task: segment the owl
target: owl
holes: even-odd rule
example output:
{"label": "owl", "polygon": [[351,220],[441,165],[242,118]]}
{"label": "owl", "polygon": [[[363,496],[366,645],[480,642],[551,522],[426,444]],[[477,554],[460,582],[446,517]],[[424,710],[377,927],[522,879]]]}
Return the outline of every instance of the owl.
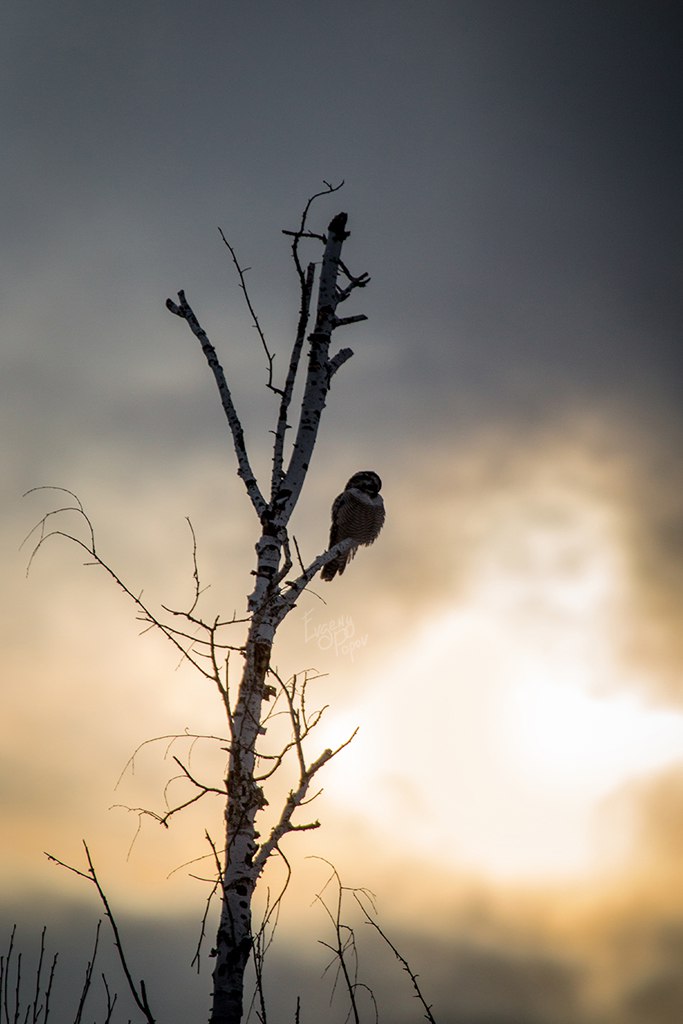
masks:
{"label": "owl", "polygon": [[380,477],[374,471],[361,471],[354,474],[348,481],[344,490],[334,501],[332,508],[332,520],[329,544],[330,548],[345,539],[353,539],[355,543],[350,551],[328,562],[322,569],[321,578],[328,581],[343,573],[347,564],[354,556],[359,545],[370,545],[376,540],[384,523],[385,517],[384,503],[380,491],[382,484]]}

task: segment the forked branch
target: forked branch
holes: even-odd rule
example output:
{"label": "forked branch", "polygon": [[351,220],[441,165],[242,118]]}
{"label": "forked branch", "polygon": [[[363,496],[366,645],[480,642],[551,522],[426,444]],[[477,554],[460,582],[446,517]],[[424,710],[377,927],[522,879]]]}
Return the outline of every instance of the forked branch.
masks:
{"label": "forked branch", "polygon": [[333,218],[328,227],[320,274],[315,323],[309,338],[309,353],[307,373],[296,436],[289,464],[286,471],[277,501],[278,510],[281,510],[284,522],[288,522],[302,489],[315,446],[319,424],[325,404],[332,376],[353,354],[351,349],[343,349],[330,359],[329,351],[332,335],[337,327],[366,318],[362,315],[342,320],[335,314],[340,298],[340,290],[337,285],[342,247],[349,234],[346,230],[347,213],[339,213]]}
{"label": "forked branch", "polygon": [[[193,556],[195,591],[190,612],[176,612],[167,608],[170,614],[184,616],[196,629],[205,632],[203,636],[177,629],[158,617],[142,599],[142,592],[135,593],[97,551],[93,525],[81,501],[74,492],[62,487],[36,487],[26,492],[25,496],[43,490],[53,490],[68,494],[76,504],[61,506],[46,513],[33,528],[24,540],[22,546],[38,535],[28,561],[26,573],[30,573],[35,558],[46,542],[53,537],[61,537],[76,545],[86,552],[90,560],[84,564],[99,566],[137,607],[139,621],[145,624],[144,632],[153,628],[157,629],[167,638],[186,660],[206,678],[212,680],[224,696],[225,688],[221,680],[217,657],[218,651],[243,650],[240,646],[217,642],[216,633],[217,628],[246,621],[235,617],[225,622],[206,623],[193,613],[201,592],[196,559],[196,543],[193,530]],[[86,541],[65,529],[50,529],[53,517],[75,512],[86,528]]]}
{"label": "forked branch", "polygon": [[300,304],[297,328],[284,387],[282,392],[274,443],[271,500],[275,501],[283,476],[283,459],[285,436],[290,426],[288,422],[288,413],[310,316],[311,300],[315,274],[315,263],[309,262],[304,272],[299,253],[301,238],[314,239],[326,244],[325,236],[308,231],[306,227],[308,214],[315,200],[338,191],[344,184],[343,180],[337,187],[325,182],[325,189],[311,196],[304,207],[299,228],[295,231],[284,230],[283,234],[293,237],[292,256],[299,280]]}
{"label": "forked branch", "polygon": [[[326,971],[336,964],[336,971],[332,994],[333,994],[341,977],[349,1002],[348,1019],[352,1018],[355,1024],[360,1024],[361,1019],[358,998],[359,991],[365,991],[369,997],[374,1008],[375,1024],[379,1022],[378,1008],[373,991],[368,985],[358,980],[358,955],[354,929],[343,921],[342,911],[344,895],[348,889],[342,884],[339,874],[332,864],[323,858],[313,858],[322,860],[331,870],[331,874],[321,891],[316,896],[316,901],[321,905],[330,921],[334,934],[334,943],[319,940],[320,944],[332,952],[333,958],[327,966]],[[336,894],[331,906],[325,898],[325,892],[333,883],[336,887]]]}
{"label": "forked branch", "polygon": [[95,885],[106,915],[110,923],[120,963],[130,991],[135,1002],[148,1024],[156,1024],[148,1001],[145,982],[142,978],[138,983],[134,980],[128,964],[118,926],[107,897],[96,873],[87,844],[83,841],[88,867],[87,873],[67,864],[51,854],[46,853],[47,858],[53,862]]}

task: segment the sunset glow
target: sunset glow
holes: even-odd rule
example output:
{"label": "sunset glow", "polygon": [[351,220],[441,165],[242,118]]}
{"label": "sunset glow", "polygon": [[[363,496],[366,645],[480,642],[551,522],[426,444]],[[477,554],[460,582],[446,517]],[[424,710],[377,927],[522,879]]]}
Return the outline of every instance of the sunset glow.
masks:
{"label": "sunset glow", "polygon": [[[452,610],[435,615],[399,646],[381,677],[366,685],[372,694],[355,714],[363,729],[356,746],[336,766],[331,792],[348,808],[362,808],[378,830],[400,831],[403,843],[430,858],[510,880],[574,876],[599,871],[629,856],[632,837],[615,822],[610,834],[602,825],[609,797],[631,782],[680,762],[683,749],[683,714],[646,704],[621,658],[622,609],[629,607],[628,559],[609,508],[588,495],[555,487],[551,478],[534,493],[524,489],[494,506],[476,546],[466,553],[468,585]],[[350,731],[352,714],[334,729]]]}
{"label": "sunset glow", "polygon": [[[14,923],[26,966],[46,924],[64,977],[49,1019],[72,1021],[100,907],[92,885],[45,858],[45,852],[82,869],[86,839],[162,1024],[207,1020],[217,902],[206,903],[224,848],[229,716],[212,668],[219,663],[234,704],[243,666],[248,596],[278,572],[254,561],[262,528],[288,500],[269,491],[300,436],[317,437],[286,479],[300,497],[287,526],[292,576],[326,550],[334,498],[359,470],[379,475],[387,516],[379,536],[330,582],[314,576],[278,628],[267,680],[252,695],[267,694],[257,748],[264,798],[252,801],[261,845],[303,781],[280,681],[308,679],[304,712],[321,721],[304,739],[305,761],[324,765],[257,883],[259,913],[290,879],[269,961],[269,1021],[344,1024],[349,1002],[327,961],[331,923],[318,898],[333,864],[345,886],[373,892],[380,918],[417,973],[439,1024],[673,1024],[683,1020],[683,482],[680,16],[674,4],[467,0],[264,3],[44,3],[4,0],[2,29],[2,160],[0,481],[2,695],[0,709],[0,957]],[[415,1024],[411,981],[351,900],[348,922],[360,944],[358,981],[378,992],[379,1024]],[[191,644],[207,623],[227,622],[208,678],[135,607],[134,595]],[[62,534],[90,534],[67,492],[82,502],[108,573]],[[181,289],[215,351],[226,385],[182,315]],[[321,322],[336,325],[325,377],[314,353]],[[285,419],[278,415],[298,342],[302,356]],[[319,403],[300,412],[309,362]],[[138,1021],[123,995],[108,1019]],[[200,976],[190,965],[202,927],[206,931]],[[51,536],[31,559],[42,521]],[[376,1019],[365,987],[362,1020]],[[114,953],[105,921],[100,946]]]}

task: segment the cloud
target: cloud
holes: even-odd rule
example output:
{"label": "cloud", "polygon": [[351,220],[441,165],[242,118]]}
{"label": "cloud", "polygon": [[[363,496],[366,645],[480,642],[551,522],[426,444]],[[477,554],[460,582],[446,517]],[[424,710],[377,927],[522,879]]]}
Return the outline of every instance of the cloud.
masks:
{"label": "cloud", "polygon": [[[394,931],[388,935],[419,977],[420,987],[440,1024],[470,1021],[474,1024],[578,1024],[581,1019],[578,971],[540,951],[511,951],[457,938],[418,936]],[[211,936],[204,948],[200,977],[190,966],[199,934],[198,918],[174,917],[152,920],[117,912],[117,920],[135,978],[144,977],[152,1006],[161,1021],[187,1020],[208,1008],[211,961],[208,955]],[[265,984],[269,1012],[283,1020],[293,1017],[298,996],[301,1000],[301,1020],[323,1018],[341,1024],[348,1013],[348,996],[340,979],[335,983],[336,968],[332,954],[317,941],[333,941],[329,923],[321,915],[317,931],[304,938],[279,940],[271,949],[266,963]],[[2,910],[3,921],[20,920],[15,946],[23,955],[25,994],[31,986],[40,929],[47,920],[47,950],[60,952],[51,1009],[57,1019],[71,1019],[81,987],[86,960],[90,958],[98,909],[83,900],[76,904],[52,903],[47,912],[33,903],[17,908],[5,903]],[[367,986],[373,990],[381,1018],[405,1024],[413,1020],[417,1006],[411,984],[387,945],[356,917],[347,916],[346,907],[342,921],[354,926],[358,947],[359,1007],[371,1009]],[[102,930],[96,978],[90,1002],[91,1010],[104,1004],[99,975],[104,970],[111,990],[118,992],[120,1013],[130,1002],[105,920]]]}
{"label": "cloud", "polygon": [[[633,818],[639,867],[642,871],[644,880],[649,877],[655,881],[655,888],[659,888],[659,883],[664,873],[670,876],[677,874],[683,879],[683,764],[651,779],[646,779],[628,789],[621,797],[630,805]],[[675,907],[679,904],[683,911],[683,887],[672,887],[667,897],[668,905]]]}
{"label": "cloud", "polygon": [[[344,885],[359,879],[376,890],[379,924],[418,976],[420,987],[440,1024],[658,1024],[673,1024],[683,1012],[680,967],[683,937],[680,810],[683,781],[680,770],[632,788],[624,795],[639,824],[642,847],[618,872],[561,885],[499,885],[483,878],[431,868],[428,877],[421,862],[408,860],[397,847],[389,859],[369,847],[362,832],[356,831],[356,852],[363,848],[368,855],[340,869]],[[335,891],[323,888],[330,871],[324,864],[296,859],[294,886],[285,898],[279,931],[267,961],[266,986],[271,1012],[288,1020],[300,995],[303,1020],[314,1017],[343,1022],[348,1008],[341,983],[332,996],[334,969],[324,972],[333,956],[319,944],[332,939],[331,924],[313,894],[320,891],[334,908]],[[143,918],[122,907],[118,918],[137,976],[144,976],[159,1019],[186,1018],[208,1005],[210,959],[204,956],[202,976],[196,978],[189,966],[199,931],[199,916],[153,913]],[[6,897],[1,912],[2,921],[20,920],[19,945],[24,951],[27,977],[41,924],[48,923],[48,948],[62,951],[55,1007],[67,1008],[79,988],[98,910],[86,889],[71,906],[60,897],[43,904],[31,897],[13,905]],[[409,980],[380,936],[366,925],[349,893],[343,902],[342,921],[355,929],[359,958],[359,981],[372,987],[383,1017],[401,1024],[415,1020],[416,1004]],[[102,945],[108,980],[113,987],[123,988],[105,928]],[[109,895],[121,907],[120,882]]]}
{"label": "cloud", "polygon": [[[610,622],[608,684],[675,707],[681,701],[681,578],[678,234],[677,57],[673,9],[576,12],[525,2],[513,18],[504,5],[436,4],[431,14],[387,4],[346,8],[320,22],[316,9],[210,3],[199,20],[172,1],[157,10],[124,3],[113,12],[69,2],[34,19],[20,3],[8,5],[1,114],[16,157],[4,166],[3,337],[7,339],[2,412],[4,479],[10,498],[43,481],[77,489],[93,516],[101,548],[135,590],[180,607],[192,582],[185,514],[196,524],[207,607],[240,611],[253,558],[254,524],[238,483],[215,388],[186,331],[162,310],[165,296],[184,286],[224,360],[262,475],[269,473],[262,363],[215,230],[220,222],[248,266],[257,307],[281,354],[297,309],[286,241],[279,236],[322,177],[349,178],[341,204],[351,212],[350,268],[374,278],[354,310],[369,313],[369,323],[344,334],[357,355],[335,381],[309,486],[294,528],[305,555],[317,554],[326,540],[330,501],[353,470],[371,464],[384,478],[389,515],[385,532],[336,585],[304,598],[282,635],[277,659],[297,669],[312,658],[332,675],[326,691],[347,712],[401,642],[476,598],[503,626],[484,635],[492,652],[513,632],[555,653],[560,667]],[[374,877],[393,874],[395,901],[413,899],[411,925],[396,925],[442,1009],[463,1024],[557,1024],[561,1012],[573,1024],[664,1024],[681,1017],[676,965],[680,961],[679,782],[674,776],[629,794],[640,815],[631,857],[618,878],[534,896],[413,863],[392,874],[387,865],[395,834],[362,837]],[[58,549],[47,550],[27,587],[15,549],[35,515],[8,502],[5,506],[3,787],[18,835],[5,861],[11,889],[36,887],[43,840],[65,841],[92,827],[110,853],[112,877],[118,879],[131,835],[101,811],[127,754],[147,735],[212,720],[208,702],[150,637],[136,638],[132,611]],[[159,907],[170,895],[151,879],[195,849],[189,828],[135,850],[127,899]],[[317,622],[349,615],[364,644],[355,663],[306,640],[301,616],[314,608]],[[310,983],[301,962],[272,962],[281,990]],[[386,971],[385,997],[397,1022],[413,1002],[398,992],[394,963]],[[408,814],[424,806],[424,795],[397,783],[392,792]],[[481,897],[479,917],[453,907],[452,890]],[[153,803],[163,772],[150,771],[136,798]],[[154,951],[157,924],[126,919]],[[591,628],[561,645],[589,608]],[[421,698],[407,689],[386,699],[408,705]],[[64,949],[79,930],[64,919]]]}
{"label": "cloud", "polygon": [[[355,579],[362,576],[364,586],[354,588],[354,609],[364,609],[364,587],[379,588],[382,598],[367,605],[374,633],[380,616],[407,624],[463,600],[465,590],[494,565],[519,581],[517,599],[509,592],[510,614],[521,615],[521,599],[548,599],[550,575],[563,577],[563,605],[553,609],[562,618],[586,608],[586,600],[599,601],[610,619],[614,656],[620,660],[620,685],[640,686],[652,699],[681,702],[679,666],[683,652],[678,624],[683,610],[682,542],[679,497],[681,485],[677,438],[633,426],[621,411],[605,410],[602,415],[575,409],[553,420],[509,430],[495,421],[483,430],[440,437],[426,448],[410,445],[406,450],[390,451],[377,441],[375,463],[382,473],[388,514],[385,529],[377,544],[354,567]],[[342,586],[329,596],[334,603]]]}

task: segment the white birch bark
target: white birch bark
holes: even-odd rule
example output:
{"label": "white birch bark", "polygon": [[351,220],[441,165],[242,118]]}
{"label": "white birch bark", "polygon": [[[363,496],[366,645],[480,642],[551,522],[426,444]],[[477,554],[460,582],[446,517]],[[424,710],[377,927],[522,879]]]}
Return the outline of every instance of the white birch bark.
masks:
{"label": "white birch bark", "polygon": [[[336,306],[367,281],[367,275],[352,279],[341,260],[347,216],[339,213],[329,225],[321,268],[313,332],[309,333],[306,377],[294,443],[288,465],[284,467],[284,444],[288,413],[308,321],[313,275],[310,264],[306,274],[300,273],[302,296],[299,324],[281,400],[275,436],[270,502],[266,502],[252,470],[240,422],[224,372],[213,347],[182,292],[178,304],[167,300],[169,310],[185,320],[198,340],[216,380],[237,457],[238,469],[262,528],[256,547],[255,584],[247,602],[251,618],[245,650],[245,664],[234,711],[230,717],[231,742],[226,789],[226,850],[222,881],[222,906],[215,949],[213,1002],[210,1024],[240,1024],[243,1012],[244,973],[252,948],[251,905],[255,887],[269,857],[285,834],[296,829],[292,817],[304,799],[312,777],[336,752],[326,751],[308,767],[302,766],[299,788],[291,792],[278,823],[266,841],[260,844],[255,820],[266,799],[255,779],[257,738],[261,729],[262,705],[268,694],[266,682],[273,642],[278,625],[295,605],[298,596],[322,566],[353,543],[347,540],[319,556],[295,580],[283,582],[289,570],[287,526],[303,487],[312,457],[332,375],[354,354],[346,347],[330,357],[331,337],[336,327],[366,319],[362,315],[338,319]],[[340,269],[350,281],[342,290],[338,283]],[[306,237],[303,220],[298,236]]]}

